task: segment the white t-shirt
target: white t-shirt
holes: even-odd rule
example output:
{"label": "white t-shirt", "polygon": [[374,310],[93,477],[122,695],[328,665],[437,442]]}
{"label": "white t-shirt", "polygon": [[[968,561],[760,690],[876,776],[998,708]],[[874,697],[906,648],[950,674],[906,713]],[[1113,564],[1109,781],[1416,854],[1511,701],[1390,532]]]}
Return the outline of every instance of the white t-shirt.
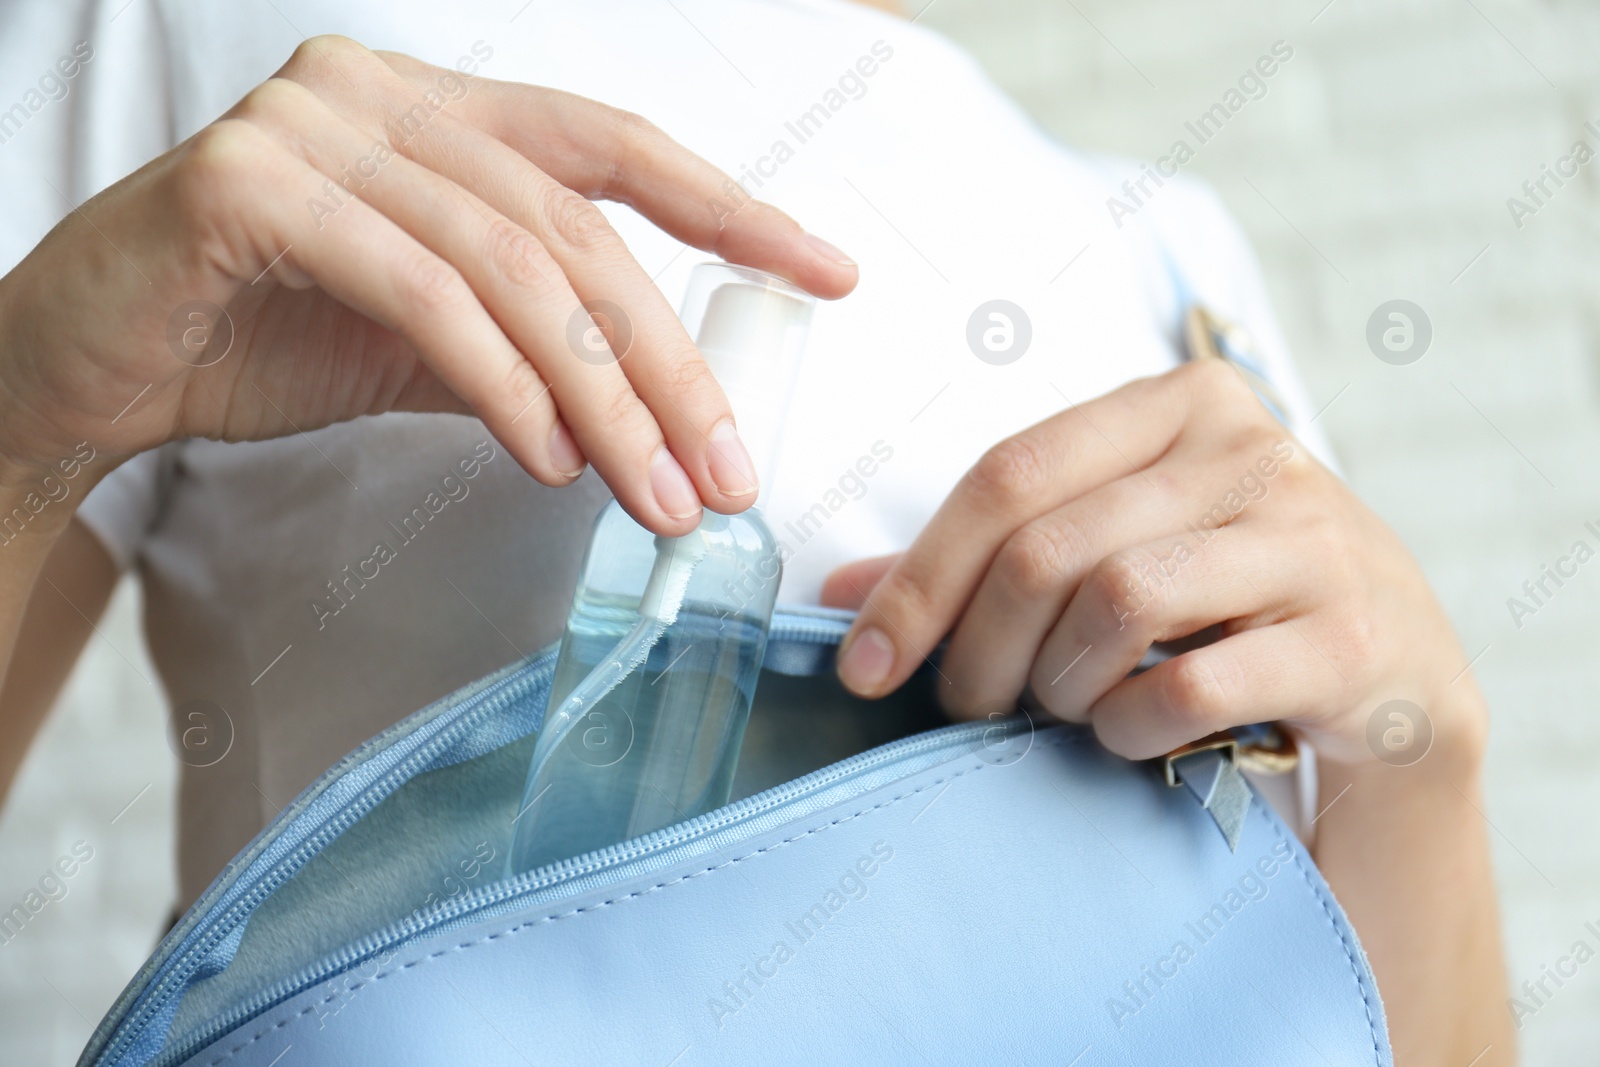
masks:
{"label": "white t-shirt", "polygon": [[[1240,232],[1207,188],[1170,179],[1134,218],[1114,226],[1105,201],[1130,170],[1057,145],[993,86],[970,57],[933,32],[843,0],[751,0],[673,5],[644,0],[566,0],[469,5],[403,0],[325,4],[311,0],[37,2],[0,11],[0,110],[18,98],[28,113],[0,145],[0,265],[11,266],[74,204],[205,125],[277,69],[306,35],[334,32],[451,68],[466,56],[483,76],[559,87],[640,113],[858,260],[861,286],[848,299],[819,305],[766,514],[791,551],[780,600],[814,603],[825,575],[844,561],[906,548],[965,470],[991,444],[1067,406],[1176,365],[1176,303],[1161,243],[1199,300],[1251,330],[1308,446],[1327,457],[1270,312],[1258,268]],[[180,890],[186,902],[295,794],[352,747],[432,700],[558,637],[590,522],[608,494],[593,473],[563,491],[539,487],[472,418],[389,414],[260,444],[187,441],[132,460],[93,491],[78,513],[121,564],[136,566],[144,583],[150,648],[173,704],[225,709],[233,747],[215,767],[184,769],[180,808]],[[607,215],[674,304],[701,252],[684,249],[627,209],[607,204]],[[1023,358],[1003,366],[978,359],[967,342],[969,316],[995,298],[1023,308],[1033,335]],[[94,49],[59,101],[26,91],[81,39]],[[393,555],[370,581],[359,577],[381,542]]]}

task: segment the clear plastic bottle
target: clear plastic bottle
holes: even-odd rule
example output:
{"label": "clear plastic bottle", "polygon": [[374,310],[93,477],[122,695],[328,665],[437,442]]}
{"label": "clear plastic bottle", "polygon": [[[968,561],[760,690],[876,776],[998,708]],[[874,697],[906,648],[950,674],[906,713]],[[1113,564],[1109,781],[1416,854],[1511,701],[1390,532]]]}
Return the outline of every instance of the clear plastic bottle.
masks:
{"label": "clear plastic bottle", "polygon": [[[698,530],[680,539],[655,538],[612,501],[597,518],[558,655],[552,691],[515,822],[509,865],[513,874],[603,847],[703,814],[727,802],[761,663],[782,569],[779,546],[761,517],[758,505],[734,517],[706,511]],[[694,270],[682,317],[729,398],[764,491],[771,480],[786,404],[812,312],[812,298],[772,275],[726,264],[705,264]]]}

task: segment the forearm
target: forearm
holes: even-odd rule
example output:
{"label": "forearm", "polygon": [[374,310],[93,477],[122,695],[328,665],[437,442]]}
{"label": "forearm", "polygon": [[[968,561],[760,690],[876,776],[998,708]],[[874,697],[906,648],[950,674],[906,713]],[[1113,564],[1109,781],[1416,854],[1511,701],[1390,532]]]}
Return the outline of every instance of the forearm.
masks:
{"label": "forearm", "polygon": [[73,522],[76,506],[95,479],[95,473],[80,473],[67,497],[50,491],[63,483],[58,479],[48,486],[34,469],[0,466],[0,801],[6,796],[31,740],[107,600],[116,578],[115,566],[82,525]]}
{"label": "forearm", "polygon": [[1475,690],[1457,696],[1458,706],[1432,709],[1437,735],[1431,750],[1418,762],[1403,768],[1376,761],[1355,765],[1321,762],[1315,855],[1321,868],[1357,930],[1372,965],[1386,1009],[1397,1064],[1502,1067],[1516,1062],[1516,1045],[1506,1004],[1504,969],[1489,847],[1480,789],[1484,715]]}

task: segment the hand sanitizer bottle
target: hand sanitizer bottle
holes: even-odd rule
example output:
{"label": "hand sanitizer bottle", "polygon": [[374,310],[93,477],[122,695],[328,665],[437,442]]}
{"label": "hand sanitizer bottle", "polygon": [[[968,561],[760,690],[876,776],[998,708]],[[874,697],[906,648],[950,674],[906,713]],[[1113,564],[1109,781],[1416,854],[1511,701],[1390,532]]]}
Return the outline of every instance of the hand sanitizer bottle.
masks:
{"label": "hand sanitizer bottle", "polygon": [[759,514],[775,465],[787,402],[813,311],[814,298],[773,275],[740,266],[709,262],[694,269],[681,317],[730,400],[739,431],[750,452],[762,487],[755,507],[732,517],[706,511],[697,531],[675,540],[653,536],[612,501],[597,518],[559,651],[552,688],[515,823],[509,862],[512,874],[623,841],[703,814],[727,803],[782,574],[779,546]]}

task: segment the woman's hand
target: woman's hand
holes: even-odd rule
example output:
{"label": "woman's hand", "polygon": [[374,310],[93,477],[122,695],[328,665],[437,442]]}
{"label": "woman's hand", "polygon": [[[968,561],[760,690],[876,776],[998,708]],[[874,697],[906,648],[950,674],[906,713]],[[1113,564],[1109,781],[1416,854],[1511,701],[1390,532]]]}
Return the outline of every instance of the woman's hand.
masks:
{"label": "woman's hand", "polygon": [[[1327,759],[1351,763],[1374,760],[1367,720],[1385,701],[1403,699],[1424,708],[1437,735],[1476,761],[1485,728],[1485,712],[1471,678],[1463,679],[1466,659],[1416,564],[1393,534],[1267,412],[1232,366],[1207,359],[1129,385],[1090,403],[1069,409],[997,445],[972,468],[905,555],[851,564],[829,577],[823,600],[862,608],[838,658],[843,683],[864,696],[879,696],[899,686],[945,634],[951,637],[940,667],[942,702],[956,715],[972,716],[1013,701],[1028,688],[1039,706],[1065,720],[1090,722],[1107,748],[1131,758],[1150,758],[1222,728],[1279,719],[1294,725]],[[1219,638],[1128,678],[1150,645],[1198,634]]]}
{"label": "woman's hand", "polygon": [[[1088,721],[1109,749],[1132,758],[1152,757],[1222,728],[1259,721],[1286,720],[1319,750],[1315,859],[1359,933],[1383,995],[1396,1061],[1412,1065],[1509,1064],[1515,1061],[1480,783],[1487,714],[1463,654],[1421,573],[1396,537],[1272,418],[1231,365],[1206,359],[1058,414],[994,447],[966,476],[905,555],[849,565],[830,577],[824,600],[863,609],[841,649],[839,672],[850,689],[874,697],[899,686],[946,633],[940,691],[948,708],[964,717],[1009,708],[1026,687],[1041,707],[1067,720]],[[1394,699],[1419,705],[1433,731],[1431,749],[1393,751],[1385,744],[1387,713],[1369,736],[1375,710]],[[1150,644],[1191,635],[1218,638],[1128,678]]]}
{"label": "woman's hand", "polygon": [[[696,525],[702,505],[732,513],[754,501],[755,474],[733,427],[728,403],[668,304],[590,199],[624,201],[683,242],[782,275],[823,298],[841,296],[855,285],[854,264],[777,210],[747,199],[722,173],[635,116],[566,93],[466,76],[334,36],[303,44],[283,68],[219,120],[74,211],[0,284],[0,482],[22,484],[86,443],[114,461],[179,437],[263,439],[388,410],[472,412],[541,483],[566,485],[591,461],[630,513],[657,533],[680,535]],[[584,307],[598,304],[604,308],[599,338]]]}

